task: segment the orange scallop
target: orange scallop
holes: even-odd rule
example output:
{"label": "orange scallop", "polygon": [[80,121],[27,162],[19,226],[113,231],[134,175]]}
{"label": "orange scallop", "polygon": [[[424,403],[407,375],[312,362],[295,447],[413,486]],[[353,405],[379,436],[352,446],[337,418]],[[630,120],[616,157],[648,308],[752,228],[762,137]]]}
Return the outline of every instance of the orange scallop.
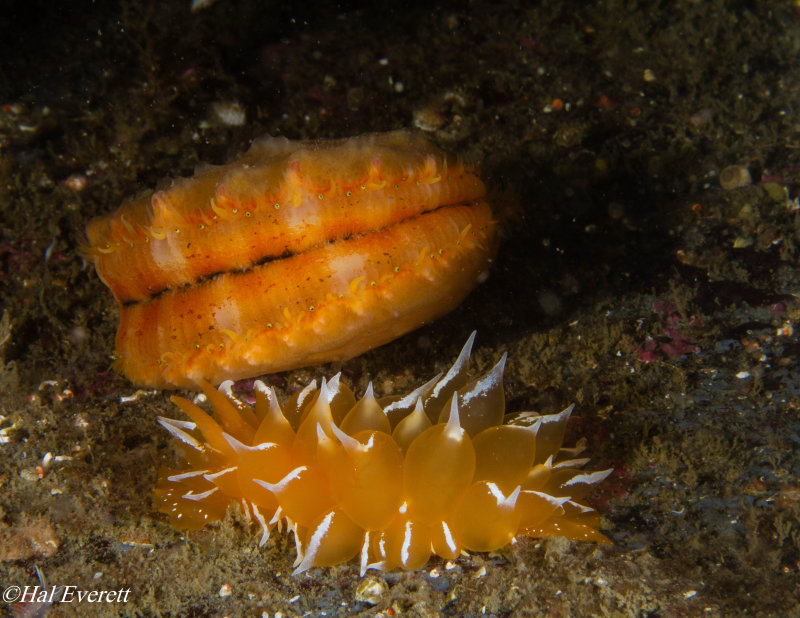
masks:
{"label": "orange scallop", "polygon": [[120,305],[120,324],[116,339],[119,369],[135,383],[159,387],[194,387],[201,378],[216,383],[336,360],[345,360],[389,341],[453,309],[487,273],[495,242],[495,223],[477,172],[410,132],[398,131],[335,141],[291,142],[283,138],[259,140],[240,159],[223,166],[205,166],[191,178],[174,180],[170,188],[124,204],[118,211],[88,223],[86,253]]}

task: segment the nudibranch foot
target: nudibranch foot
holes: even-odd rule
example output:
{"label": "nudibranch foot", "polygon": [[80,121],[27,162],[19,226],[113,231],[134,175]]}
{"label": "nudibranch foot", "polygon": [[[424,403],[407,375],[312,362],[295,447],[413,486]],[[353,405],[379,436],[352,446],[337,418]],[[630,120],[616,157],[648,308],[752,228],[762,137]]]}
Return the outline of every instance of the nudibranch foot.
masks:
{"label": "nudibranch foot", "polygon": [[203,380],[199,385],[214,408],[214,417],[180,396],[172,399],[191,420],[187,422],[159,417],[160,424],[174,437],[182,463],[179,469],[162,469],[155,492],[155,505],[177,529],[196,530],[224,517],[228,502],[242,503],[262,529],[261,545],[281,520],[295,535],[297,551],[294,574],[316,566],[328,566],[358,558],[362,575],[367,569],[420,568],[434,555],[453,560],[464,551],[484,552],[501,548],[518,537],[563,536],[570,539],[608,543],[599,529],[599,515],[581,499],[613,471],[584,472],[588,459],[578,457],[583,447],[563,448],[565,427],[574,406],[548,416],[529,411],[506,417],[502,377],[506,356],[484,375],[470,382],[467,368],[474,332],[450,370],[404,397],[375,398],[371,384],[359,400],[338,376],[310,384],[281,406],[274,390],[256,381],[254,408],[232,398],[227,383],[219,391]]}

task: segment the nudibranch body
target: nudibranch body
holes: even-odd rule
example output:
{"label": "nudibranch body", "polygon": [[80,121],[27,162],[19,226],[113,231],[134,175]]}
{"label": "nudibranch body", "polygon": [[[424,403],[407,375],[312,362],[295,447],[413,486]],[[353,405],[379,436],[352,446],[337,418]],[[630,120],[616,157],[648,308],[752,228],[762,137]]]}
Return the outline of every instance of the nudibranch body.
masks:
{"label": "nudibranch body", "polygon": [[359,401],[337,376],[317,387],[315,381],[280,406],[274,391],[257,381],[254,409],[203,383],[202,388],[214,408],[216,420],[190,401],[176,396],[172,399],[192,420],[158,420],[177,439],[184,466],[161,471],[155,494],[156,505],[176,528],[192,530],[222,518],[230,502],[237,500],[263,529],[261,545],[268,539],[272,527],[283,521],[294,532],[297,550],[295,574],[314,566],[330,566],[358,557],[361,569],[421,568],[433,554],[453,560],[464,551],[490,551],[504,546],[519,536],[564,536],[571,539],[609,542],[598,530],[599,515],[579,500],[612,471],[582,472],[588,459],[577,458],[583,447],[561,447],[572,405],[559,414],[545,415],[527,412],[506,416],[502,379],[505,356],[486,374],[469,382],[467,368],[474,332],[450,370],[404,396],[376,400],[371,384]]}
{"label": "nudibranch body", "polygon": [[453,309],[487,272],[494,248],[495,226],[483,185],[475,171],[411,132],[399,131],[335,141],[293,142],[278,137],[259,140],[239,159],[227,165],[200,167],[192,178],[174,180],[170,188],[126,203],[116,212],[89,222],[86,252],[119,304],[120,322],[116,342],[119,369],[134,383],[159,387],[194,387],[201,378],[213,383],[350,358],[393,339]]}

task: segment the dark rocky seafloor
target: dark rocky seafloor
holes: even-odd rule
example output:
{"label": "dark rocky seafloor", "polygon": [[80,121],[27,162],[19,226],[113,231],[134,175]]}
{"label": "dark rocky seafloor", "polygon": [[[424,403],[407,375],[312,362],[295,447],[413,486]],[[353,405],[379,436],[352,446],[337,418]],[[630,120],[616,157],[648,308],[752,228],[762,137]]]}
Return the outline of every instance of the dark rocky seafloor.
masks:
{"label": "dark rocky seafloor", "polygon": [[[800,614],[800,109],[800,11],[797,2],[555,2],[340,3],[326,7],[242,0],[219,0],[192,12],[190,0],[58,3],[3,1],[0,30],[0,588],[41,584],[101,590],[131,589],[126,603],[0,604],[0,612],[17,615],[266,616],[410,615],[493,616],[787,616]],[[508,409],[552,412],[576,402],[568,440],[586,437],[593,468],[613,466],[616,471],[592,498],[612,546],[526,538],[498,553],[469,555],[452,564],[434,559],[423,571],[359,574],[355,562],[290,577],[295,543],[279,533],[258,550],[259,532],[232,509],[222,525],[184,535],[166,525],[149,502],[158,467],[172,456],[169,441],[154,417],[177,415],[165,392],[140,391],[110,369],[118,314],[110,294],[80,253],[85,223],[166,177],[188,175],[199,162],[224,163],[263,133],[298,138],[340,137],[415,125],[444,149],[479,163],[499,202],[515,202],[491,276],[457,310],[435,323],[351,361],[266,377],[285,396],[314,377],[341,371],[359,394],[371,378],[382,395],[419,385],[451,362],[471,330],[478,329],[473,368],[482,370],[508,351],[505,379]]]}

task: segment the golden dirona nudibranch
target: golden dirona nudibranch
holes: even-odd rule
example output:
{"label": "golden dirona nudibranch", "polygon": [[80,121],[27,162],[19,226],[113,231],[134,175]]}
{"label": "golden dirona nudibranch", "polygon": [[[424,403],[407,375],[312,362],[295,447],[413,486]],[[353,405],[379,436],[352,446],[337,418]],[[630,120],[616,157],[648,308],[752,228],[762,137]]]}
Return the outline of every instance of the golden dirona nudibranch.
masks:
{"label": "golden dirona nudibranch", "polygon": [[216,419],[183,397],[171,399],[192,421],[159,418],[160,424],[175,437],[182,462],[178,469],[162,469],[155,492],[156,507],[179,529],[194,530],[221,519],[231,502],[239,502],[262,528],[261,546],[266,542],[273,527],[282,522],[294,533],[297,551],[294,575],[315,566],[331,566],[357,557],[362,575],[369,569],[420,568],[434,555],[453,560],[463,552],[496,550],[519,537],[563,536],[570,539],[609,542],[598,530],[599,514],[580,500],[613,470],[583,472],[587,459],[578,457],[584,445],[568,448],[561,446],[572,405],[558,414],[544,415],[528,412],[506,415],[502,375],[506,356],[484,375],[470,381],[467,368],[475,333],[472,334],[451,368],[406,395],[375,399],[371,382],[359,400],[337,375],[317,386],[315,380],[281,405],[273,389],[256,381],[254,408],[233,399],[228,382],[217,390],[205,381],[199,384],[214,409]]}
{"label": "golden dirona nudibranch", "polygon": [[350,358],[392,340],[452,310],[487,273],[495,248],[496,225],[477,171],[408,130],[329,141],[290,141],[284,138],[258,139],[242,157],[226,165],[199,167],[193,177],[174,180],[168,188],[125,203],[115,212],[89,222],[85,252],[117,301],[121,318],[116,338],[117,368],[134,383],[163,388],[194,388],[201,379],[215,383]]}

